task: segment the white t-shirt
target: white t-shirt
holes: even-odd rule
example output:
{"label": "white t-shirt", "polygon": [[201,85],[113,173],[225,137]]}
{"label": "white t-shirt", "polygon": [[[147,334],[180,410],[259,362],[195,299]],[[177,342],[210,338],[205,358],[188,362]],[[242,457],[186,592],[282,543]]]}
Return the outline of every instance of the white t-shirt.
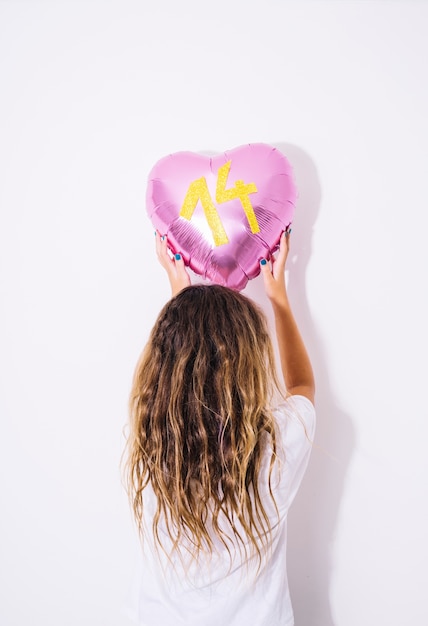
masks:
{"label": "white t-shirt", "polygon": [[[257,574],[258,560],[244,560],[237,543],[231,559],[223,545],[219,541],[215,553],[199,564],[189,561],[184,571],[181,561],[174,557],[174,566],[161,551],[156,551],[151,531],[151,517],[156,509],[156,498],[148,487],[144,492],[146,532],[141,556],[138,560],[137,573],[126,612],[139,626],[248,626],[293,626],[294,620],[289,591],[286,567],[287,514],[300,485],[309,460],[315,426],[315,411],[311,402],[303,396],[291,396],[274,412],[277,423],[277,451],[279,463],[275,462],[271,481],[279,515],[275,511],[266,486],[265,498],[261,487],[260,493],[272,524],[271,544],[269,552]],[[267,484],[270,456],[268,449],[259,476],[259,485]],[[161,529],[161,540],[167,547],[169,535]]]}

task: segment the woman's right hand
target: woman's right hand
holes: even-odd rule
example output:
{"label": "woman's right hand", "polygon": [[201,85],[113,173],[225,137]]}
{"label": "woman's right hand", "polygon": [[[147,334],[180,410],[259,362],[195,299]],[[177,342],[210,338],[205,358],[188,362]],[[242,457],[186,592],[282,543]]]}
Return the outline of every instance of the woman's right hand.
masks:
{"label": "woman's right hand", "polygon": [[166,271],[171,285],[172,297],[176,295],[184,288],[191,284],[190,277],[187,271],[181,254],[177,253],[171,258],[168,252],[167,238],[164,234],[162,237],[157,230],[155,233],[156,243],[156,250],[159,261],[162,266]]}

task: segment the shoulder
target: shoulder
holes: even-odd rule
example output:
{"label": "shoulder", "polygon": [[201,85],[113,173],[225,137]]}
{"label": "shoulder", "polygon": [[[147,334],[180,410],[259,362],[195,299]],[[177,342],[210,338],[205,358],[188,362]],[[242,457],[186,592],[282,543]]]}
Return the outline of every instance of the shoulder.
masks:
{"label": "shoulder", "polygon": [[277,467],[278,478],[275,484],[275,497],[281,513],[286,511],[294,499],[307,468],[313,444],[315,428],[315,411],[314,406],[310,400],[304,396],[294,395],[288,397],[274,412],[276,423],[276,452],[279,463]]}
{"label": "shoulder", "polygon": [[278,421],[298,421],[304,425],[308,429],[313,433],[316,420],[316,414],[314,405],[307,397],[300,395],[289,395],[284,402],[277,406],[274,413]]}
{"label": "shoulder", "polygon": [[294,446],[300,447],[305,444],[312,444],[315,431],[316,419],[316,412],[313,404],[309,399],[304,396],[298,395],[292,395],[276,408],[274,412],[280,438],[287,448],[291,448]]}

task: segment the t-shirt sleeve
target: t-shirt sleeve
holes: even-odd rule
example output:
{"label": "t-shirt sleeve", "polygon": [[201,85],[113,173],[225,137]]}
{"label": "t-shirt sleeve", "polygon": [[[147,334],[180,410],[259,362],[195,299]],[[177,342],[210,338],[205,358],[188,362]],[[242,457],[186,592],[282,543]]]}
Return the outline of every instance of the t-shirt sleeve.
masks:
{"label": "t-shirt sleeve", "polygon": [[285,514],[297,493],[308,465],[314,437],[316,418],[314,406],[307,397],[295,395],[288,398],[283,405],[279,406],[275,413],[277,424],[277,450],[279,463],[277,488],[275,490],[275,496],[280,513]]}

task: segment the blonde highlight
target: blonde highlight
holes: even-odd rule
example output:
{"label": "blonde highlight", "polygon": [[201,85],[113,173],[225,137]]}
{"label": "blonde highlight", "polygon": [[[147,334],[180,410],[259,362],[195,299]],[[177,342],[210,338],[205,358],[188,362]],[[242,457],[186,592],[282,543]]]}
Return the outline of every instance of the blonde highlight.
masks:
{"label": "blonde highlight", "polygon": [[[150,483],[156,497],[157,506],[152,525],[156,546],[165,550],[159,531],[160,521],[164,521],[172,546],[168,556],[181,551],[184,538],[193,559],[197,560],[202,553],[213,553],[215,535],[230,553],[230,541],[235,539],[248,557],[257,556],[260,565],[269,543],[271,523],[260,493],[259,475],[265,452],[270,450],[268,492],[276,508],[270,482],[276,455],[275,420],[269,405],[274,391],[279,389],[272,346],[265,317],[255,304],[243,295],[224,287],[199,285],[185,288],[163,308],[137,365],[130,395],[130,431],[127,443],[125,468],[128,493],[138,529],[143,535],[144,491]],[[227,521],[228,533],[220,519]]]}

